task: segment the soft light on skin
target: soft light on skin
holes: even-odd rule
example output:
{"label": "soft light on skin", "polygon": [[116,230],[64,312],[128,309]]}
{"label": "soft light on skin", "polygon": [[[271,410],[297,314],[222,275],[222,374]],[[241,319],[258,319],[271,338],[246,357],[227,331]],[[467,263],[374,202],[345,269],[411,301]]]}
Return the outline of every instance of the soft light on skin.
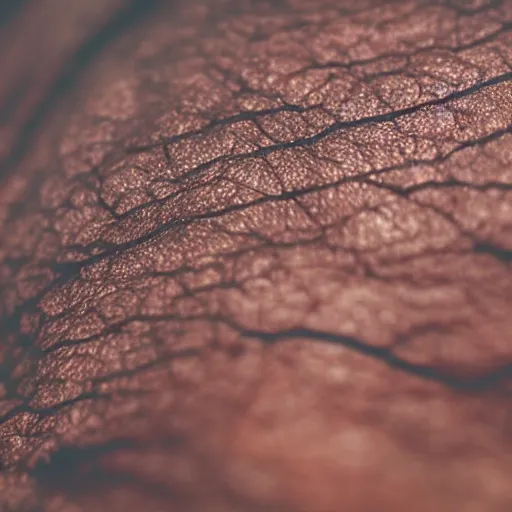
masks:
{"label": "soft light on skin", "polygon": [[[13,42],[0,58],[0,128],[5,137],[0,152],[0,510],[52,512],[146,510],[225,512],[500,511],[512,508],[510,430],[511,322],[510,225],[512,169],[512,2],[403,2],[300,0],[285,2],[152,2],[115,0],[77,7],[47,0],[29,3],[0,28],[0,40]],[[35,46],[46,58],[34,61]],[[40,24],[41,9],[50,21]]]}

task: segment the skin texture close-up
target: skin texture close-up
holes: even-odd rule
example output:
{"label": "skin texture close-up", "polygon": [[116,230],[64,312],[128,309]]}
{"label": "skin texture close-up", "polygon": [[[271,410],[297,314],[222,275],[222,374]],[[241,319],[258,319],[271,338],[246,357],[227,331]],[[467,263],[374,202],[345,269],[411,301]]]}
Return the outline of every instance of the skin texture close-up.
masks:
{"label": "skin texture close-up", "polygon": [[506,512],[512,510],[512,0],[279,0],[105,1],[26,0],[4,3],[0,15],[0,512],[370,512]]}

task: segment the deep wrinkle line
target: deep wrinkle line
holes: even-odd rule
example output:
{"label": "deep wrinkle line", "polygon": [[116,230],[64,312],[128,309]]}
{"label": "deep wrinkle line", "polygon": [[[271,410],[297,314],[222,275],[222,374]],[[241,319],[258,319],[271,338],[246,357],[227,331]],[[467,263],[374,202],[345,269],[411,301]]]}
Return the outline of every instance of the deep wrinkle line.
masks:
{"label": "deep wrinkle line", "polygon": [[[318,192],[349,183],[364,182],[369,177],[381,175],[393,171],[409,169],[412,165],[418,165],[444,162],[454,154],[467,148],[485,144],[512,132],[512,123],[507,127],[482,137],[466,141],[441,156],[426,160],[418,159],[408,161],[402,164],[368,171],[362,174],[350,176],[344,176],[336,181],[304,188],[286,191],[280,194],[266,195],[249,202],[230,206],[216,211],[194,215],[180,219],[175,219],[138,238],[144,244],[146,235],[153,233],[157,236],[163,231],[167,231],[166,225],[170,228],[180,225],[187,225],[191,222],[218,217],[228,213],[259,205],[268,202],[293,199],[312,193]],[[163,204],[177,195],[167,196],[154,201],[147,202],[119,216],[120,221],[127,218],[144,208]],[[122,251],[125,246],[130,246],[135,240],[116,246],[113,252]],[[90,258],[91,260],[102,255],[98,254]]]}
{"label": "deep wrinkle line", "polygon": [[[349,335],[338,334],[321,330],[300,327],[287,329],[275,332],[244,328],[234,321],[225,317],[213,316],[210,321],[221,321],[239,333],[241,337],[257,339],[268,346],[291,341],[298,339],[302,339],[339,346],[381,362],[398,371],[420,378],[442,384],[452,389],[463,392],[477,392],[482,391],[498,383],[512,374],[512,362],[507,362],[485,375],[468,379],[456,378],[431,366],[413,363],[407,361],[395,355],[391,348],[375,346],[359,338]],[[67,406],[87,399],[100,398],[100,394],[94,390],[79,395],[55,406],[42,409],[32,408],[26,403],[20,404],[0,417],[0,425],[18,413],[23,411],[41,415],[51,414]],[[178,357],[192,357],[198,354],[198,348],[192,348],[174,353],[170,353],[163,359],[172,359]],[[147,321],[162,320],[168,320],[167,315],[147,315]],[[122,370],[119,375],[125,374],[126,370]],[[133,319],[126,323],[130,323],[138,319]],[[132,371],[141,370],[137,368]]]}
{"label": "deep wrinkle line", "polygon": [[384,363],[391,368],[427,380],[435,381],[455,390],[470,392],[482,391],[512,375],[512,362],[506,362],[495,370],[485,375],[465,380],[451,376],[447,373],[437,370],[432,366],[411,363],[395,355],[391,349],[372,345],[355,337],[318,330],[305,328],[293,328],[273,333],[249,329],[245,330],[238,328],[241,335],[250,338],[256,338],[268,345],[299,339],[311,340],[345,347],[350,350],[375,359]]}
{"label": "deep wrinkle line", "polygon": [[298,105],[285,103],[278,106],[265,109],[255,110],[245,110],[237,114],[217,119],[210,120],[206,125],[201,128],[180,134],[167,137],[163,137],[157,142],[144,145],[129,146],[124,148],[125,154],[134,154],[143,153],[152,149],[172,144],[172,143],[190,139],[204,134],[219,126],[225,126],[231,124],[235,124],[242,121],[249,121],[268,116],[286,112],[291,112],[302,113],[319,108],[320,105],[312,105],[305,107]]}
{"label": "deep wrinkle line", "polygon": [[[440,99],[432,100],[416,105],[388,113],[371,116],[363,117],[353,121],[337,121],[318,133],[309,137],[300,138],[293,141],[284,142],[260,148],[254,151],[235,155],[231,158],[252,158],[260,156],[265,156],[271,153],[284,149],[308,146],[312,145],[332,134],[338,131],[354,128],[361,126],[394,121],[401,118],[418,112],[429,107],[445,105],[451,101],[465,97],[475,93],[483,89],[506,82],[512,81],[512,71],[511,71],[475,85],[461,91],[454,92]],[[188,173],[180,177],[180,179],[188,177]],[[224,159],[229,160],[229,156]]]}
{"label": "deep wrinkle line", "polygon": [[[232,320],[221,316],[200,315],[188,317],[179,317],[175,315],[159,314],[161,315],[136,315],[115,325],[116,328],[123,328],[135,322],[185,321],[190,322],[200,319],[206,319],[213,323],[220,322],[239,332],[242,337],[256,338],[266,345],[270,345],[291,340],[297,338],[339,345],[356,352],[380,361],[395,369],[429,380],[434,380],[455,389],[473,391],[478,391],[492,385],[512,373],[512,362],[506,363],[487,375],[470,379],[458,379],[436,369],[431,366],[412,363],[395,355],[390,348],[376,346],[360,338],[348,335],[338,334],[320,330],[300,327],[274,332],[244,328]],[[44,353],[50,353],[64,348],[68,348],[97,340],[111,333],[107,331],[85,338],[74,340],[71,343],[64,341],[50,347]],[[197,349],[192,348],[188,350],[184,349],[182,357],[187,357],[199,354]],[[124,375],[125,370],[118,372],[119,375]],[[170,353],[169,357],[174,357],[175,353]]]}
{"label": "deep wrinkle line", "polygon": [[[470,95],[487,88],[503,83],[512,81],[512,71],[494,77],[486,81],[477,83],[460,91],[455,91],[444,97],[431,100],[402,109],[372,116],[362,117],[352,121],[336,121],[316,134],[291,141],[283,142],[259,148],[253,151],[229,156],[218,157],[198,166],[180,177],[182,179],[192,176],[201,171],[206,164],[211,165],[219,161],[237,158],[249,158],[266,155],[278,150],[311,145],[339,130],[346,130],[360,126],[390,122],[415,113],[430,107],[441,106],[453,101]],[[196,131],[168,137],[152,144],[131,146],[125,149],[126,153],[139,153],[160,147],[164,144],[168,144],[197,135]],[[267,115],[264,110],[255,112],[254,119]],[[275,107],[284,111],[289,110],[293,112],[293,108]],[[200,133],[210,128],[210,122],[205,128],[201,129]],[[244,112],[245,120],[248,112]]]}
{"label": "deep wrinkle line", "polygon": [[[261,156],[282,149],[311,145],[341,128],[348,128],[365,124],[390,121],[415,112],[420,109],[431,106],[441,105],[453,100],[463,97],[485,88],[512,80],[512,72],[508,72],[481,83],[475,85],[470,88],[452,93],[444,98],[423,103],[423,104],[391,113],[361,119],[351,122],[341,122],[335,123],[316,135],[311,137],[291,142],[278,144],[265,148],[261,148],[252,152],[214,159],[198,166],[187,174],[192,175],[199,173],[205,168],[212,165],[218,161],[233,161]],[[135,240],[99,254],[78,263],[58,265],[60,267],[74,267],[80,269],[88,264],[92,264],[118,252],[122,251],[124,247],[128,248],[143,243],[149,239],[172,227],[186,223],[186,219],[180,219],[165,224],[159,228]],[[472,144],[466,143],[461,145],[462,149]],[[507,129],[502,131],[503,133],[510,132],[510,124]],[[479,144],[481,140],[490,137],[486,136],[474,143]],[[210,214],[205,217],[219,216]],[[377,171],[370,171],[370,175],[375,173]],[[329,186],[337,185],[330,182]],[[159,142],[155,147],[161,146]],[[245,207],[252,205],[239,205]],[[307,189],[304,193],[311,192]],[[43,296],[48,291],[44,290]],[[150,206],[146,203],[144,207]],[[268,200],[268,197],[262,199]]]}
{"label": "deep wrinkle line", "polygon": [[[166,183],[179,183],[200,173],[212,166],[221,163],[228,163],[251,158],[257,158],[260,156],[266,156],[267,148],[261,148],[252,152],[233,155],[223,155],[198,165],[180,177],[171,179],[165,180]],[[418,159],[412,159],[408,161],[406,167],[426,163],[432,163],[435,161],[443,161],[453,154],[468,147],[482,145],[495,139],[511,131],[512,124],[510,124],[504,129],[495,131],[490,134],[475,139],[471,139],[460,143],[455,149],[451,150],[441,158],[437,158],[430,161]],[[116,215],[116,220],[122,220],[137,212],[142,208],[161,204],[184,192],[180,191],[171,193],[164,197],[149,201],[143,205],[137,206],[124,213]],[[399,169],[404,166],[398,166],[394,168],[387,168],[369,171],[359,176],[361,178],[365,178],[372,175],[376,175],[393,170]],[[287,149],[291,143],[281,143],[279,149]],[[340,183],[331,183],[328,185],[336,185]],[[306,146],[311,144],[302,144]],[[512,72],[510,74],[512,79]]]}
{"label": "deep wrinkle line", "polygon": [[[107,249],[103,252],[78,262],[55,264],[52,267],[55,272],[61,273],[54,279],[35,296],[19,305],[11,314],[0,319],[0,326],[9,330],[9,324],[17,325],[20,316],[23,312],[32,310],[46,294],[57,286],[63,285],[70,281],[78,275],[82,269],[128,250],[145,244],[176,227],[190,224],[196,221],[212,219],[225,215],[231,212],[241,210],[273,201],[287,200],[310,193],[324,190],[351,182],[363,181],[370,176],[379,175],[390,171],[409,168],[412,164],[431,163],[431,161],[413,161],[405,164],[369,171],[362,175],[344,177],[338,181],[298,191],[294,190],[278,196],[265,196],[248,203],[236,205],[212,212],[192,216],[180,219],[174,219],[143,235],[138,238],[122,244],[112,244],[112,248]],[[512,132],[512,123],[504,129],[499,130],[488,135],[462,144],[453,149],[441,158],[435,158],[434,161],[444,161],[457,152],[473,146],[481,145],[499,138]]]}

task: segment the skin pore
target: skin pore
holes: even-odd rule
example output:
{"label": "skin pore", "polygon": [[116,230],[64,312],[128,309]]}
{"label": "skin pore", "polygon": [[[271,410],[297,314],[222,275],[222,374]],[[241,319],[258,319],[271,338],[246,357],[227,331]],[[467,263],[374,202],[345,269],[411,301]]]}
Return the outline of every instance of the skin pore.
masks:
{"label": "skin pore", "polygon": [[174,2],[48,0],[22,3],[1,26],[0,163],[0,512],[73,512],[139,510],[183,512],[504,511],[512,509],[511,323],[512,171],[512,1],[226,0]]}

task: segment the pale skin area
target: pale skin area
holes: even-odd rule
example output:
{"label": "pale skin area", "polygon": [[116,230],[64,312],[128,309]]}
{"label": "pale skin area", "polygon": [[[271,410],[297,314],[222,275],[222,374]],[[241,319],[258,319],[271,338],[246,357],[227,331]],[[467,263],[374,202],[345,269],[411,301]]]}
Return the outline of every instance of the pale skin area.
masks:
{"label": "pale skin area", "polygon": [[[165,3],[129,17],[107,44],[99,45],[82,67],[66,75],[66,62],[102,24],[132,4],[117,1],[91,7],[88,28],[62,37],[48,28],[46,51],[55,67],[34,72],[29,91],[2,121],[2,131],[18,143],[2,148],[0,202],[0,510],[30,512],[146,510],[182,512],[505,511],[512,509],[511,322],[512,44],[512,2],[273,2],[214,2]],[[31,60],[20,49],[0,97],[3,107]],[[65,22],[85,17],[51,2]],[[25,10],[27,27],[39,17]]]}

